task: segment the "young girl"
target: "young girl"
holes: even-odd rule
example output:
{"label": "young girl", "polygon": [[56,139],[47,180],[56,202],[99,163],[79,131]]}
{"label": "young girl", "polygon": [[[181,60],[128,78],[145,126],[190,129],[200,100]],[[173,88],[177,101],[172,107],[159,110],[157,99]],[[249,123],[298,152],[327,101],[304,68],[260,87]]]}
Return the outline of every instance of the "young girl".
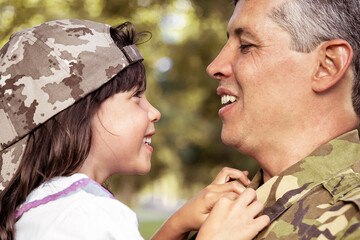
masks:
{"label": "young girl", "polygon": [[[127,207],[115,199],[111,193],[101,186],[111,174],[145,174],[150,170],[152,153],[151,138],[155,133],[154,123],[160,119],[160,112],[152,106],[145,97],[146,81],[143,59],[134,43],[145,33],[136,34],[131,23],[125,23],[115,28],[99,23],[75,19],[51,21],[14,34],[0,52],[0,162],[1,166],[0,185],[0,236],[2,240],[11,239],[141,239],[135,214]],[[184,239],[189,231],[200,229],[197,239],[252,239],[268,222],[268,217],[260,215],[263,206],[257,201],[255,192],[244,187],[234,179],[239,179],[246,185],[248,181],[246,175],[239,170],[225,168],[212,183],[169,218],[152,239]]]}

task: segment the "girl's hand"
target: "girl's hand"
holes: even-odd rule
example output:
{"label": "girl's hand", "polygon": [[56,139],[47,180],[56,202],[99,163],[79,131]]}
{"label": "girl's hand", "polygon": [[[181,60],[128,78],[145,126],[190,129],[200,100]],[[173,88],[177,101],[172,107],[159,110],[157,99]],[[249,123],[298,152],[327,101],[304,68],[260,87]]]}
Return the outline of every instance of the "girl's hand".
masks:
{"label": "girl's hand", "polygon": [[221,198],[215,205],[212,211],[202,226],[197,236],[196,240],[221,240],[225,239],[230,240],[248,240],[252,239],[265,227],[270,223],[270,218],[266,215],[260,215],[263,210],[263,203],[257,200],[256,194],[255,190],[248,188],[236,199],[232,199],[225,197]]}
{"label": "girl's hand", "polygon": [[[225,167],[220,172],[217,176],[214,181],[190,200],[181,208],[170,217],[153,237],[152,240],[163,239],[184,239],[190,231],[199,229],[206,219],[218,200],[224,197],[235,199],[239,195],[245,190],[244,184],[246,187],[250,182],[248,178],[248,172],[243,172],[239,170]],[[241,185],[240,182],[234,180],[239,180],[243,183]]]}
{"label": "girl's hand", "polygon": [[[193,198],[186,203],[176,214],[180,214],[181,219],[186,219],[183,227],[188,231],[196,230],[200,229],[201,225],[205,220],[215,204],[218,200],[226,195],[228,197],[240,195],[245,189],[244,185],[247,186],[250,182],[248,178],[247,179],[248,172],[243,172],[239,170],[230,168],[223,168],[211,184],[206,187]],[[239,180],[243,183],[241,184],[237,181],[234,180]]]}

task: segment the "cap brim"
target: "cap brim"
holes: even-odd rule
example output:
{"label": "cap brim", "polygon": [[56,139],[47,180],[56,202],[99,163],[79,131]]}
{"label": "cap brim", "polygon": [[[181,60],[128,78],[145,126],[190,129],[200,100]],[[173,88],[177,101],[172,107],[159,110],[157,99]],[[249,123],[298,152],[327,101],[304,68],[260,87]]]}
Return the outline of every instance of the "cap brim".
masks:
{"label": "cap brim", "polygon": [[0,164],[1,168],[0,177],[0,191],[3,191],[5,188],[10,182],[16,171],[17,170],[22,158],[22,156],[25,150],[28,138],[28,134],[26,136],[10,146],[0,152]]}

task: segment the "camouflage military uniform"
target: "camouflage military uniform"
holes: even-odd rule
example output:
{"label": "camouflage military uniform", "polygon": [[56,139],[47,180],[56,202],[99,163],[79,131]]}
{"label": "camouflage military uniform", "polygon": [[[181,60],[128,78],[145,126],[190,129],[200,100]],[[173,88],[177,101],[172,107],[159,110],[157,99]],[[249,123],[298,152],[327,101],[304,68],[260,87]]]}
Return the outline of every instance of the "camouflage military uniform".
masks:
{"label": "camouflage military uniform", "polygon": [[265,203],[264,213],[270,217],[272,223],[254,239],[360,239],[360,211],[360,144],[357,130],[345,134],[321,146],[310,155],[288,169],[261,185],[262,179],[261,170],[254,178],[250,186],[257,190],[258,198]]}

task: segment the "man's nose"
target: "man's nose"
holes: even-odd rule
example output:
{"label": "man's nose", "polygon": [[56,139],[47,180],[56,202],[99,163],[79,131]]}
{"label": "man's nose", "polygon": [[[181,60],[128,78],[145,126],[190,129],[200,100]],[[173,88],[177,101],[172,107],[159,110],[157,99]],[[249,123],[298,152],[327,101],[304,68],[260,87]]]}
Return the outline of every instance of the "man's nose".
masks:
{"label": "man's nose", "polygon": [[232,58],[230,49],[229,49],[228,45],[225,45],[218,55],[208,66],[206,70],[209,76],[216,79],[220,80],[221,78],[230,76],[232,71],[232,66],[231,62]]}

